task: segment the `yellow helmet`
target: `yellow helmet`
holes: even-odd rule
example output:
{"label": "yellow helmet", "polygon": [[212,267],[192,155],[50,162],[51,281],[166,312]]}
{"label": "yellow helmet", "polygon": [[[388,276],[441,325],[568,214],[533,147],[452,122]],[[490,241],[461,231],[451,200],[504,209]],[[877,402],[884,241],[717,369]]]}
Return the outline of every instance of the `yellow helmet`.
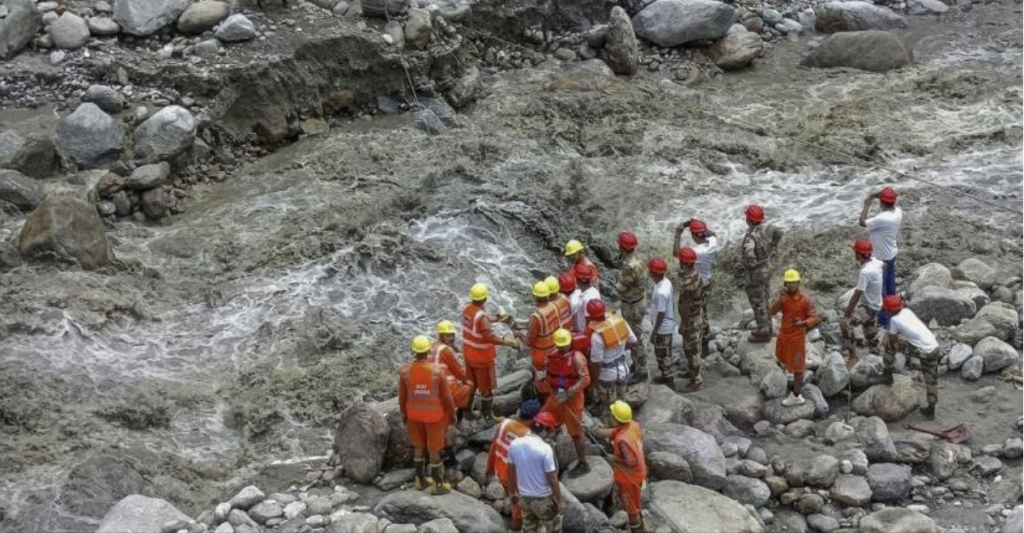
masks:
{"label": "yellow helmet", "polygon": [[585,246],[578,240],[573,239],[567,242],[564,253],[567,257],[583,251]]}
{"label": "yellow helmet", "polygon": [[455,326],[452,322],[447,320],[443,320],[437,324],[436,330],[439,335],[444,334],[456,334],[456,330]]}
{"label": "yellow helmet", "polygon": [[783,275],[784,282],[790,283],[791,282],[797,282],[801,281],[801,277],[799,272],[794,269],[789,269],[784,272],[784,277]]}
{"label": "yellow helmet", "polygon": [[633,417],[632,410],[629,404],[621,400],[618,400],[610,405],[610,410],[613,417],[621,423],[626,423],[631,421]]}
{"label": "yellow helmet", "polygon": [[473,301],[480,301],[484,300],[488,298],[488,288],[485,284],[481,283],[477,283],[472,286],[470,292],[470,299]]}
{"label": "yellow helmet", "polygon": [[430,339],[426,336],[422,335],[417,335],[413,340],[411,344],[411,348],[414,353],[420,354],[429,352],[431,348],[431,343]]}
{"label": "yellow helmet", "polygon": [[532,288],[532,293],[535,298],[547,298],[549,295],[549,291],[548,284],[543,281],[539,281],[534,284]]}
{"label": "yellow helmet", "polygon": [[564,347],[568,346],[572,344],[572,334],[570,331],[563,328],[560,328],[554,332],[553,337],[554,344],[558,347]]}
{"label": "yellow helmet", "polygon": [[560,286],[559,282],[557,278],[553,276],[548,276],[545,280],[548,290],[549,295],[558,294],[560,291]]}

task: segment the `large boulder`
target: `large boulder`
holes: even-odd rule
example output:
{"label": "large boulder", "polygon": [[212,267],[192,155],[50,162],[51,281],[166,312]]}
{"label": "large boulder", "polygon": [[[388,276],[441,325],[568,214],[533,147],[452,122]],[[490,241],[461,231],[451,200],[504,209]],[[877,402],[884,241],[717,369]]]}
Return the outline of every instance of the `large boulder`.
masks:
{"label": "large boulder", "polygon": [[47,27],[48,33],[55,47],[61,49],[76,49],[85,45],[90,40],[90,31],[85,20],[70,11],[65,11],[61,16]]}
{"label": "large boulder", "polygon": [[714,437],[692,427],[669,423],[651,424],[644,427],[644,447],[649,452],[665,451],[678,455],[685,459],[690,466],[695,480],[698,484],[715,487],[719,485],[726,474],[726,460]]}
{"label": "large boulder", "polygon": [[734,424],[747,427],[753,426],[757,422],[762,419],[762,414],[764,406],[764,401],[760,395],[755,393],[740,397],[724,405],[724,409],[729,420]]}
{"label": "large boulder", "polygon": [[872,492],[872,497],[875,501],[896,503],[905,499],[910,495],[912,476],[911,467],[907,465],[888,463],[875,463],[868,468],[867,480]]}
{"label": "large boulder", "polygon": [[25,135],[12,130],[0,131],[0,168],[16,170],[27,176],[39,179],[48,177],[53,174],[57,167],[56,149],[52,138],[36,135]]}
{"label": "large boulder", "polygon": [[751,505],[755,507],[760,507],[766,504],[771,496],[771,492],[767,484],[761,480],[739,475],[730,475],[726,479],[722,488],[722,492],[728,497],[745,505]]}
{"label": "large boulder", "polygon": [[120,26],[109,17],[99,17],[96,16],[87,18],[87,25],[92,36],[101,37],[109,37],[116,36],[120,31]]}
{"label": "large boulder", "polygon": [[1017,365],[1020,359],[1015,349],[998,338],[992,337],[987,337],[979,342],[974,348],[974,356],[981,357],[984,363],[984,373],[997,372],[1007,367]]}
{"label": "large boulder", "polygon": [[854,412],[866,416],[877,416],[888,422],[898,421],[926,403],[926,399],[922,390],[917,388],[909,377],[901,375],[895,375],[893,385],[876,385],[869,388],[854,400],[853,405]]}
{"label": "large boulder", "polygon": [[872,416],[862,420],[857,427],[857,436],[867,457],[873,461],[892,461],[896,459],[898,454],[885,422],[880,418]]}
{"label": "large boulder", "polygon": [[374,514],[387,518],[394,523],[409,523],[418,525],[435,519],[444,518],[450,519],[460,531],[486,533],[503,533],[506,529],[503,519],[492,507],[481,501],[454,491],[445,495],[434,495],[414,490],[407,490],[389,494],[380,500],[374,508]]}
{"label": "large boulder", "polygon": [[959,330],[975,322],[981,322],[990,325],[992,331],[991,335],[1006,341],[1010,341],[1014,338],[1020,318],[1016,310],[1012,305],[1001,302],[995,302],[981,308],[974,317],[954,331],[954,337],[961,341],[972,345],[983,337],[977,339],[972,343],[967,339],[962,339]]}
{"label": "large boulder", "polygon": [[712,404],[701,403],[695,405],[693,409],[686,414],[685,424],[700,430],[715,437],[718,441],[722,441],[729,436],[739,435],[740,431],[731,423],[727,417],[725,410],[720,406],[716,404]]}
{"label": "large boulder", "polygon": [[125,497],[106,513],[101,521],[96,533],[162,533],[164,524],[174,521],[190,522],[190,518],[169,503],[161,499],[148,497],[136,494]]}
{"label": "large boulder", "polygon": [[976,309],[973,299],[963,294],[950,289],[933,286],[927,286],[914,293],[907,305],[927,325],[933,318],[940,326],[954,326],[960,324],[961,320],[974,316]]}
{"label": "large boulder", "polygon": [[770,400],[782,397],[786,395],[788,387],[788,380],[786,374],[780,368],[775,368],[763,377],[759,385],[759,389],[766,399]]}
{"label": "large boulder", "polygon": [[807,485],[826,489],[832,486],[836,478],[839,474],[839,461],[836,457],[829,455],[818,455],[812,462],[805,475],[805,481]]}
{"label": "large boulder", "polygon": [[177,28],[179,32],[189,35],[196,35],[212,28],[230,15],[230,9],[227,3],[217,0],[201,0],[190,5],[177,20]]}
{"label": "large boulder", "polygon": [[871,489],[865,478],[860,476],[847,474],[840,474],[837,478],[830,492],[832,499],[836,502],[846,506],[857,507],[863,506],[870,503],[872,495]]}
{"label": "large boulder", "polygon": [[567,487],[569,491],[581,501],[590,503],[599,502],[611,494],[613,482],[613,475],[611,467],[606,460],[598,456],[590,456],[588,460],[591,472],[574,478],[565,476],[562,482]]}
{"label": "large boulder", "polygon": [[647,401],[636,416],[636,420],[646,427],[652,424],[666,423],[681,424],[686,422],[689,412],[693,410],[693,402],[664,385],[656,384],[650,386]]}
{"label": "large boulder", "polygon": [[135,131],[133,136],[136,159],[148,161],[168,160],[181,154],[191,147],[196,135],[197,124],[191,113],[187,110],[179,106],[172,105],[164,108],[154,114],[142,123]]}
{"label": "large boulder", "polygon": [[650,474],[655,480],[673,480],[688,483],[692,482],[693,477],[691,469],[688,463],[680,456],[670,452],[657,451],[648,453],[646,459]]}
{"label": "large boulder", "polygon": [[725,35],[736,19],[735,9],[727,4],[713,0],[655,0],[634,16],[632,21],[637,35],[663,47],[672,47],[695,41],[716,39]]}
{"label": "large boulder", "polygon": [[860,533],[936,533],[938,529],[934,520],[923,514],[910,509],[895,507],[889,507],[863,517],[860,522]]}
{"label": "large boulder", "polygon": [[389,429],[384,416],[367,404],[359,403],[349,407],[343,412],[335,434],[333,449],[336,458],[339,458],[346,475],[361,483],[370,483],[380,474],[388,444]]}
{"label": "large boulder", "polygon": [[961,377],[967,381],[976,381],[980,379],[984,370],[984,360],[981,356],[974,355],[967,360],[961,367]]}
{"label": "large boulder", "polygon": [[93,84],[88,87],[85,94],[82,97],[82,101],[94,103],[104,111],[108,113],[116,113],[121,111],[127,106],[127,102],[120,92],[113,88],[105,85]]}
{"label": "large boulder", "polygon": [[13,57],[18,53],[33,39],[35,35],[43,26],[42,17],[35,4],[32,0],[1,0],[0,4],[7,9],[7,16],[0,20],[0,58],[9,59]]}
{"label": "large boulder", "polygon": [[625,75],[632,75],[636,73],[639,65],[639,50],[638,43],[632,22],[624,9],[619,6],[614,6],[611,12],[608,23],[608,31],[605,40],[604,48],[607,53],[605,61],[616,74]]}
{"label": "large boulder", "polygon": [[731,499],[710,490],[677,481],[658,481],[649,486],[649,509],[662,522],[669,524],[669,528],[678,533],[763,533],[763,527],[742,505]]}
{"label": "large boulder", "polygon": [[94,269],[109,264],[112,258],[106,238],[104,226],[95,208],[89,204],[69,196],[52,196],[45,199],[26,219],[19,238],[19,250],[23,257],[44,257],[78,262],[83,269]]}
{"label": "large boulder", "polygon": [[818,387],[826,397],[832,397],[844,391],[848,388],[850,378],[846,363],[841,354],[837,352],[830,352],[826,356],[822,365],[815,374],[815,379]]}
{"label": "large boulder", "polygon": [[830,33],[872,30],[885,30],[902,29],[907,27],[905,19],[887,8],[864,1],[845,1],[841,2],[829,2],[817,8],[815,14],[815,28],[819,31]]}
{"label": "large boulder", "polygon": [[953,476],[957,469],[957,465],[961,462],[968,460],[971,455],[970,449],[956,444],[949,443],[945,441],[936,441],[932,446],[929,456],[929,463],[932,474],[939,480],[945,480]]}
{"label": "large boulder", "polygon": [[764,44],[759,34],[749,31],[741,24],[735,24],[730,27],[726,35],[715,42],[708,51],[710,57],[718,67],[724,70],[735,70],[747,67],[756,57],[760,57],[764,51]]}
{"label": "large boulder", "polygon": [[61,152],[83,168],[94,168],[106,165],[117,160],[122,151],[125,135],[124,126],[93,103],[82,103],[70,114],[59,120],[57,128],[57,146]]}
{"label": "large boulder", "polygon": [[113,8],[113,19],[121,28],[123,32],[137,36],[147,36],[166,26],[171,24],[188,8],[190,0],[115,0]]}
{"label": "large boulder", "polygon": [[[973,350],[970,344],[959,343],[952,346],[948,352],[947,357],[947,365],[950,370],[959,370],[965,362],[973,356]],[[976,342],[971,345],[976,344]]]}
{"label": "large boulder", "polygon": [[[563,513],[563,533],[587,533],[597,531],[605,531],[611,528],[608,518],[590,504],[585,504],[579,501],[562,482],[561,489],[565,505]],[[466,530],[460,529],[460,531],[477,531],[474,529]]]}
{"label": "large boulder", "polygon": [[0,203],[6,202],[23,211],[30,211],[37,207],[44,197],[43,189],[39,182],[14,170],[0,170]]}
{"label": "large boulder", "polygon": [[879,355],[869,354],[859,360],[849,372],[849,378],[854,389],[864,389],[882,382],[884,378],[884,360]]}
{"label": "large boulder", "polygon": [[952,288],[952,274],[950,270],[942,264],[936,263],[928,263],[916,269],[911,276],[909,283],[909,291],[912,295],[925,287],[931,286],[943,288]]}
{"label": "large boulder", "polygon": [[982,289],[990,289],[997,280],[997,274],[996,270],[984,262],[977,258],[968,258],[963,261],[953,269],[952,274],[955,279],[964,280],[972,282]]}

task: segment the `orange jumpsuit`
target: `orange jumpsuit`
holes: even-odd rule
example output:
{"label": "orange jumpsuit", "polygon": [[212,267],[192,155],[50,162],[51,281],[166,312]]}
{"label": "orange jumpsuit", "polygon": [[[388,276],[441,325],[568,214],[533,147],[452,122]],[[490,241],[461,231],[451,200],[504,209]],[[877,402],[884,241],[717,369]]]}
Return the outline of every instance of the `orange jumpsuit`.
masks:
{"label": "orange jumpsuit", "polygon": [[491,321],[484,309],[483,303],[469,302],[463,307],[461,315],[462,319],[463,348],[469,379],[473,382],[475,389],[479,389],[486,398],[497,385],[495,371],[496,345],[502,344],[502,339],[493,332]]}
{"label": "orange jumpsuit", "polygon": [[529,327],[527,339],[531,352],[531,362],[535,370],[543,370],[545,363],[545,355],[554,347],[553,338],[554,332],[561,327],[561,319],[558,308],[554,304],[549,302],[541,305],[534,309],[529,318]]}
{"label": "orange jumpsuit", "polygon": [[[512,418],[506,418],[497,428],[488,455],[486,473],[496,473],[499,482],[505,490],[506,494],[509,494],[508,480],[508,451],[514,439],[526,435],[529,431],[529,427],[519,420]],[[511,513],[514,521],[521,522],[522,518],[521,508],[517,503],[513,503]]]}
{"label": "orange jumpsuit", "polygon": [[[782,311],[782,321],[776,344],[776,359],[791,373],[796,374],[805,372],[806,354],[806,331],[819,323],[813,302],[801,288],[794,295],[786,292],[774,301],[769,309],[769,317]],[[807,327],[797,327],[792,324],[797,320],[803,320],[807,323]]]}
{"label": "orange jumpsuit", "polygon": [[407,363],[400,369],[399,390],[399,406],[407,425],[410,442],[414,448],[426,448],[429,453],[439,453],[444,448],[449,424],[455,423],[455,405],[447,385],[446,372],[441,366],[424,359]]}
{"label": "orange jumpsuit", "polygon": [[611,436],[614,454],[622,462],[617,462],[613,468],[614,479],[621,503],[628,515],[635,516],[641,514],[641,489],[646,477],[647,472],[643,444],[643,432],[637,422],[632,421],[614,429]]}
{"label": "orange jumpsuit", "polygon": [[448,386],[453,398],[455,405],[458,409],[467,409],[472,389],[467,382],[468,378],[465,371],[456,356],[453,348],[439,341],[435,341],[428,356],[430,362],[441,365],[446,371]]}
{"label": "orange jumpsuit", "polygon": [[[565,425],[570,436],[575,437],[581,436],[583,431],[582,424],[583,410],[585,406],[585,390],[590,383],[589,371],[587,362],[583,355],[576,351],[561,352],[558,348],[549,352],[546,359],[546,376],[545,381],[550,390],[550,395],[547,399],[542,410],[549,412],[554,416],[559,426]],[[555,397],[559,392],[567,390],[575,384],[576,392],[563,403],[558,404]]]}

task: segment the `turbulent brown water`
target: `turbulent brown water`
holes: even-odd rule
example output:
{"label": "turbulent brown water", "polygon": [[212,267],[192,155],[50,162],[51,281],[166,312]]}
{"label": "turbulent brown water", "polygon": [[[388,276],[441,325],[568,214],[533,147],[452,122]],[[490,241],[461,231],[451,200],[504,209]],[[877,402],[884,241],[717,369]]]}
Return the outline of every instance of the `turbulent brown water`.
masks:
{"label": "turbulent brown water", "polygon": [[[842,70],[822,71],[795,68],[808,42],[780,43],[755,69],[689,88],[647,74],[631,83],[566,71],[558,65],[500,73],[487,78],[487,94],[448,134],[431,138],[396,119],[352,123],[277,151],[223,183],[197,188],[185,214],[159,226],[120,222],[109,236],[124,267],[95,273],[29,266],[0,275],[1,380],[0,512],[12,529],[91,531],[108,505],[101,490],[82,489],[118,456],[144,475],[133,488],[165,497],[193,511],[262,459],[325,454],[334,408],[358,397],[383,398],[393,391],[393,373],[412,334],[431,331],[436,320],[453,317],[470,285],[479,280],[492,286],[494,304],[519,313],[527,307],[528,283],[562,268],[557,248],[568,238],[583,238],[608,268],[616,232],[631,227],[641,236],[641,254],[667,254],[673,225],[688,216],[701,216],[730,243],[742,233],[741,207],[755,201],[765,205],[772,220],[790,232],[781,262],[804,269],[812,287],[825,297],[852,280],[852,266],[842,259],[864,194],[884,183],[896,183],[908,214],[903,269],[936,258],[947,265],[974,254],[1019,269],[1022,216],[981,205],[953,191],[965,192],[1013,209],[1021,208],[1021,5],[998,1],[943,20],[912,18],[916,66],[885,75]],[[717,304],[717,322],[730,324],[742,305],[734,299]],[[733,285],[727,252],[717,275],[726,294]],[[951,189],[899,178],[891,166]],[[17,231],[18,221],[4,221],[2,228]],[[867,162],[832,152],[855,153]]]}

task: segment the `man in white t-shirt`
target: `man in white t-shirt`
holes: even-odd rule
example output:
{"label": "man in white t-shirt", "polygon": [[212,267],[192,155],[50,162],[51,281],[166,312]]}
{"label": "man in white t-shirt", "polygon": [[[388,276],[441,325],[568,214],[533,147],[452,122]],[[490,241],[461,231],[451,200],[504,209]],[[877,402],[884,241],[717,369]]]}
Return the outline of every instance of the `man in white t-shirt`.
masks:
{"label": "man in white t-shirt", "polygon": [[544,439],[553,432],[557,422],[550,412],[541,412],[534,417],[530,424],[530,432],[513,440],[508,450],[508,472],[510,499],[522,509],[524,532],[537,532],[542,526],[549,532],[562,530],[562,514],[564,506],[553,449]]}
{"label": "man in white t-shirt", "polygon": [[710,319],[707,309],[710,295],[712,291],[712,272],[718,247],[718,239],[714,232],[710,230],[702,220],[693,218],[677,226],[673,246],[673,255],[678,257],[680,246],[681,235],[688,227],[695,245],[691,247],[697,255],[695,266],[703,284],[703,288],[701,292],[700,309],[703,320],[703,332],[701,336],[701,357],[706,358],[709,354],[710,328]]}
{"label": "man in white t-shirt", "polygon": [[859,359],[856,352],[855,328],[861,325],[865,341],[869,348],[877,344],[877,315],[881,308],[882,298],[882,280],[883,262],[872,257],[872,244],[867,238],[861,237],[854,242],[853,249],[857,261],[860,266],[857,284],[840,323],[842,335],[844,340],[843,345],[847,358],[847,368],[852,368]]}
{"label": "man in white t-shirt", "polygon": [[625,398],[625,388],[630,371],[631,359],[628,350],[637,344],[637,338],[625,319],[620,314],[607,312],[605,305],[599,301],[593,301],[587,309],[592,332],[589,339],[590,351],[591,379],[597,382],[597,392],[603,420],[610,425],[610,417],[603,407]]}
{"label": "man in white t-shirt", "polygon": [[583,332],[587,325],[586,305],[593,300],[602,300],[602,297],[596,285],[593,284],[595,271],[590,265],[577,265],[574,270],[575,277],[577,284],[577,288],[580,292],[579,304],[575,307],[574,323],[575,331],[579,332]]}
{"label": "man in white t-shirt", "polygon": [[919,410],[928,419],[934,419],[937,401],[939,352],[938,343],[934,335],[912,310],[904,308],[902,298],[898,295],[889,295],[884,298],[883,306],[890,316],[890,322],[884,343],[883,359],[885,366],[885,382],[891,385],[893,381],[892,374],[895,368],[895,352],[901,347],[908,358],[915,357],[919,359],[926,388],[927,405]]}
{"label": "man in white t-shirt", "polygon": [[[896,294],[896,257],[898,253],[898,242],[902,221],[902,210],[896,204],[898,195],[892,187],[886,187],[877,193],[871,194],[865,199],[859,220],[859,225],[867,229],[874,251],[874,257],[884,262],[885,266],[883,273],[883,296]],[[872,202],[876,197],[879,201],[880,212],[872,218],[867,217]],[[888,315],[884,310],[879,314],[878,322],[883,328],[888,326]]]}
{"label": "man in white t-shirt", "polygon": [[652,279],[649,315],[653,324],[650,341],[653,346],[660,374],[654,381],[660,383],[670,385],[674,385],[674,367],[672,359],[672,338],[676,329],[674,292],[671,281],[667,277],[667,263],[661,257],[655,257],[649,261],[648,266],[649,273]]}

